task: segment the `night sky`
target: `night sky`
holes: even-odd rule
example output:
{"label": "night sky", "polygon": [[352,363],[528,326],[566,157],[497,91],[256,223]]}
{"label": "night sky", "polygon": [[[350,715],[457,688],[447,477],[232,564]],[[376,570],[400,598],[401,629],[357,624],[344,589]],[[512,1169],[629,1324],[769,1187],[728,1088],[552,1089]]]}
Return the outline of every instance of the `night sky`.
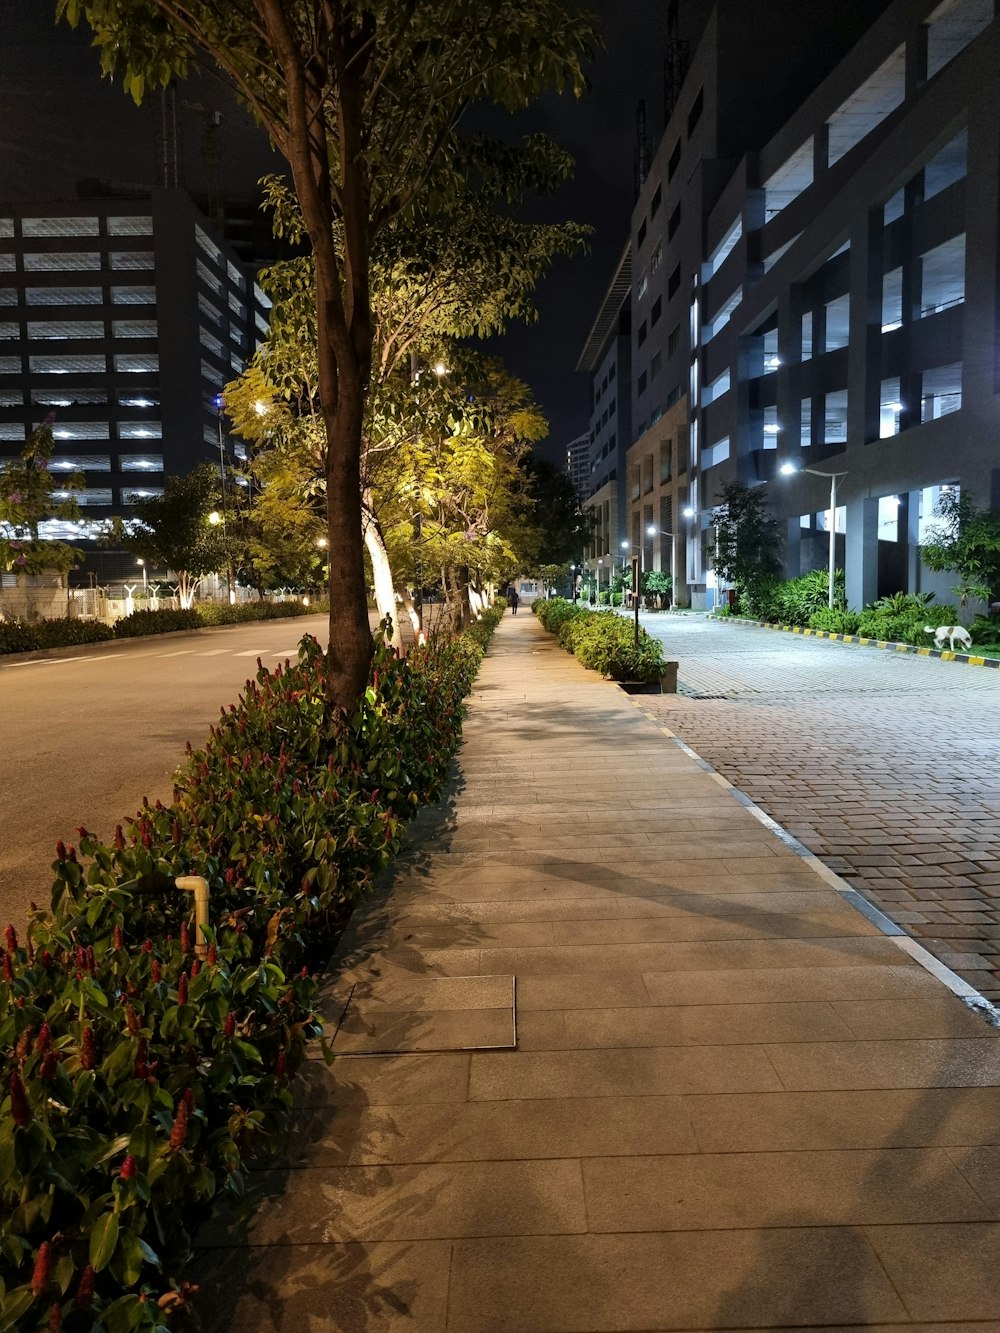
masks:
{"label": "night sky", "polygon": [[[650,145],[654,148],[662,127],[666,0],[599,0],[605,46],[590,69],[591,91],[582,100],[554,96],[505,126],[494,117],[491,123],[516,134],[542,129],[560,142],[577,160],[576,178],[553,199],[536,202],[528,215],[545,220],[572,218],[595,228],[589,256],[560,262],[537,293],[542,318],[534,326],[516,328],[492,347],[512,371],[530,384],[552,423],[547,452],[560,462],[566,442],[588,427],[588,385],[573,369],[625,241],[633,197],[636,102],[645,97]],[[53,25],[51,0],[5,0],[0,7],[0,200],[72,198],[79,178],[143,184],[153,178],[153,105],[139,109],[115,86],[100,77],[98,59],[85,32]],[[185,181],[196,193],[206,185],[201,149],[205,110],[222,110],[221,146],[223,189],[248,196],[261,173],[284,168],[249,118],[214,78],[202,74],[181,88]],[[681,22],[694,35],[708,0],[681,0]]]}

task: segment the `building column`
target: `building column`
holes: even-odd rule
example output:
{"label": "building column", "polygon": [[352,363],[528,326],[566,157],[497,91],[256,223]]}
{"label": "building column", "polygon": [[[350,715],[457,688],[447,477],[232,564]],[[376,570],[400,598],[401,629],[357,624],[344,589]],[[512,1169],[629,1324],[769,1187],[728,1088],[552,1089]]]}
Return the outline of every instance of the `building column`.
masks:
{"label": "building column", "polygon": [[845,570],[848,608],[860,610],[876,598],[878,581],[878,498],[861,498],[846,501]]}
{"label": "building column", "polygon": [[912,594],[920,593],[921,589],[922,564],[919,539],[921,492],[918,490],[906,492],[901,498],[905,505],[905,514],[901,515],[901,519],[905,517],[905,539],[907,543],[907,591]]}
{"label": "building column", "polygon": [[790,516],[786,521],[785,565],[787,578],[792,579],[797,578],[801,573],[801,527],[800,516]]}

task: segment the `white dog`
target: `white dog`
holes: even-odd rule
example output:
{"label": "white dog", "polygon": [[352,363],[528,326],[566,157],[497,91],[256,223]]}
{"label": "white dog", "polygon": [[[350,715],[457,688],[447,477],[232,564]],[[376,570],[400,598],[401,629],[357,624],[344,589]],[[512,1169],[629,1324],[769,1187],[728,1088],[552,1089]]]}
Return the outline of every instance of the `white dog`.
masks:
{"label": "white dog", "polygon": [[934,627],[925,626],[924,633],[933,634],[936,648],[943,649],[945,639],[949,640],[951,651],[955,651],[955,645],[956,641],[964,648],[968,649],[973,645],[969,631],[960,625]]}

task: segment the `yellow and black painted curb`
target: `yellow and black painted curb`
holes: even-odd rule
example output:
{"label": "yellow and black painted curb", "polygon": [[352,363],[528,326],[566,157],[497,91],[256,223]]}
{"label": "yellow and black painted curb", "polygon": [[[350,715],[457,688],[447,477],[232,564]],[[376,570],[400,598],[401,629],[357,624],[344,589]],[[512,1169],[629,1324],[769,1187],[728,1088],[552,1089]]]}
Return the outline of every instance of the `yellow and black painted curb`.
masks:
{"label": "yellow and black painted curb", "polygon": [[890,641],[885,641],[854,635],[848,635],[797,626],[783,625],[735,617],[719,618],[721,623],[743,624],[788,633],[845,643],[879,648],[896,652],[957,662],[968,665],[1000,669],[1000,658],[990,658]]}

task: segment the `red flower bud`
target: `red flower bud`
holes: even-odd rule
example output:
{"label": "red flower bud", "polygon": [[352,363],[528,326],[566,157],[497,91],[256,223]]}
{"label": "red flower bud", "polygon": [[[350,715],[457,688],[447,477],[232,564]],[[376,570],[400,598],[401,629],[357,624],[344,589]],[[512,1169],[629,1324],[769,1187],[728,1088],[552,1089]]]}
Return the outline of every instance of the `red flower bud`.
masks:
{"label": "red flower bud", "polygon": [[227,1038],[232,1038],[235,1032],[236,1018],[234,1012],[230,1011],[227,1015],[224,1026],[224,1033]]}
{"label": "red flower bud", "polygon": [[62,1315],[61,1306],[57,1303],[53,1303],[50,1310],[49,1325],[50,1333],[58,1333],[62,1326]]}
{"label": "red flower bud", "polygon": [[148,1040],[144,1037],[139,1037],[137,1045],[135,1064],[134,1070],[135,1076],[141,1079],[145,1079],[150,1075],[150,1070],[147,1063],[148,1053]]}
{"label": "red flower bud", "polygon": [[287,1061],[284,1049],[279,1051],[275,1061],[274,1072],[277,1078],[284,1079],[286,1074]]}
{"label": "red flower bud", "polygon": [[94,1268],[88,1264],[81,1275],[76,1294],[75,1301],[78,1307],[84,1309],[89,1308],[93,1297],[94,1287]]}
{"label": "red flower bud", "polygon": [[199,975],[201,967],[200,960],[196,957],[192,962],[190,975],[192,980]]}
{"label": "red flower bud", "polygon": [[81,1068],[85,1070],[92,1070],[96,1063],[96,1055],[92,1030],[89,1025],[83,1028],[81,1051]]}
{"label": "red flower bud", "polygon": [[30,1286],[33,1293],[36,1297],[44,1290],[49,1280],[51,1264],[51,1247],[49,1242],[45,1241],[40,1245],[36,1255]]}
{"label": "red flower bud", "polygon": [[123,947],[123,936],[121,926],[116,924],[114,928],[113,937],[113,947],[116,951],[120,951]]}
{"label": "red flower bud", "polygon": [[35,1043],[35,1052],[39,1054],[44,1054],[51,1048],[51,1029],[48,1023],[43,1023],[39,1030]]}
{"label": "red flower bud", "polygon": [[116,826],[113,842],[113,845],[116,850],[123,850],[126,844],[121,823]]}
{"label": "red flower bud", "polygon": [[179,845],[181,841],[181,828],[179,820],[175,818],[172,824],[172,841],[174,845]]}
{"label": "red flower bud", "polygon": [[11,1099],[11,1114],[16,1126],[21,1127],[26,1127],[34,1117],[25,1093],[24,1086],[18,1073],[14,1072],[10,1077],[9,1084]]}
{"label": "red flower bud", "polygon": [[143,820],[140,826],[140,835],[142,844],[145,849],[150,849],[152,844],[152,839],[150,829],[147,822]]}
{"label": "red flower bud", "polygon": [[188,1004],[188,976],[186,971],[182,971],[178,982],[177,997],[179,1006]]}
{"label": "red flower bud", "polygon": [[8,924],[5,930],[5,938],[6,948],[9,953],[16,953],[18,946],[18,939],[16,931],[12,924]]}
{"label": "red flower bud", "polygon": [[214,965],[217,961],[217,949],[216,944],[213,940],[208,947],[206,958],[207,963]]}
{"label": "red flower bud", "polygon": [[57,1071],[59,1062],[56,1053],[52,1050],[48,1050],[43,1057],[41,1065],[39,1069],[39,1077],[43,1080],[47,1081],[54,1078]]}
{"label": "red flower bud", "polygon": [[224,880],[227,886],[232,886],[235,882],[235,870],[231,868],[228,868],[225,873]]}
{"label": "red flower bud", "polygon": [[10,953],[3,952],[2,959],[3,977],[6,982],[12,983],[14,979]]}
{"label": "red flower bud", "polygon": [[159,984],[161,980],[161,966],[158,959],[154,959],[152,963],[151,976],[153,984]]}
{"label": "red flower bud", "polygon": [[134,1036],[138,1034],[140,1027],[139,1019],[132,1005],[128,1004],[126,1008],[126,1020],[129,1033]]}
{"label": "red flower bud", "polygon": [[148,953],[152,953],[153,945],[151,940],[147,938],[143,943],[141,947],[143,952]]}
{"label": "red flower bud", "polygon": [[23,1065],[31,1050],[32,1042],[32,1029],[30,1025],[21,1032],[16,1045],[15,1053],[18,1063]]}
{"label": "red flower bud", "polygon": [[63,861],[67,860],[67,850],[64,842],[60,839],[56,845],[56,855],[58,860]]}
{"label": "red flower bud", "polygon": [[120,1180],[130,1180],[134,1178],[136,1171],[136,1165],[134,1156],[127,1155],[122,1164],[119,1174]]}
{"label": "red flower bud", "polygon": [[40,953],[40,961],[43,968],[48,969],[53,965],[53,959],[51,953],[46,949]]}
{"label": "red flower bud", "polygon": [[189,1112],[186,1102],[182,1100],[178,1103],[170,1137],[169,1146],[172,1151],[179,1151],[184,1145],[187,1134],[187,1123]]}
{"label": "red flower bud", "polygon": [[184,1102],[187,1107],[189,1115],[194,1113],[195,1106],[194,1089],[189,1085],[184,1091],[183,1098]]}
{"label": "red flower bud", "polygon": [[187,954],[190,948],[189,931],[187,922],[182,922],[180,928],[180,949],[183,954]]}

